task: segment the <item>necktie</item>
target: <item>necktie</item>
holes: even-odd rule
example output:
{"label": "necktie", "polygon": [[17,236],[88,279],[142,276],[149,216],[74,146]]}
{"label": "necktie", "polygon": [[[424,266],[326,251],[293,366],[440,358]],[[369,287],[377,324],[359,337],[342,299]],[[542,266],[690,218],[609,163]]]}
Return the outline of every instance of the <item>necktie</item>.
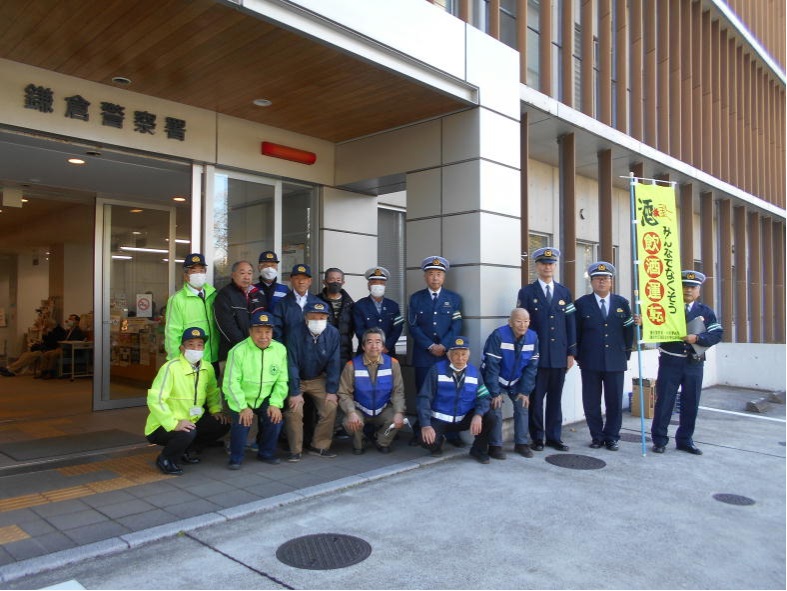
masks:
{"label": "necktie", "polygon": [[607,311],[605,301],[606,300],[602,298],[600,301],[600,308],[603,319],[607,317]]}
{"label": "necktie", "polygon": [[432,299],[433,309],[436,307],[437,303],[438,294],[435,292],[433,292],[432,295]]}
{"label": "necktie", "polygon": [[549,304],[551,304],[552,300],[552,296],[551,289],[550,285],[547,285],[546,288],[546,299]]}
{"label": "necktie", "polygon": [[204,292],[202,291],[200,291],[199,294],[198,294],[200,298],[204,300],[205,298]]}
{"label": "necktie", "polygon": [[690,307],[689,304],[686,304],[685,307],[685,311],[686,315],[688,315],[690,311]]}

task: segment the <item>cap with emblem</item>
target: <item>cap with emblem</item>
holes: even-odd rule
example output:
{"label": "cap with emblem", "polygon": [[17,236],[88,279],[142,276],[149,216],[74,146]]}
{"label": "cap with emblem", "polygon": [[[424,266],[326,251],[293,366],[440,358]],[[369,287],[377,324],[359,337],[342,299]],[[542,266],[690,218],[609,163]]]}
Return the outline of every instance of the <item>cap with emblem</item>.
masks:
{"label": "cap with emblem", "polygon": [[590,265],[587,270],[588,276],[592,278],[598,276],[606,276],[613,277],[616,271],[614,266],[608,262],[602,261],[598,261]]}
{"label": "cap with emblem", "polygon": [[386,281],[389,279],[390,275],[389,271],[384,267],[377,266],[366,270],[365,274],[364,274],[367,280],[381,280]]}
{"label": "cap with emblem", "polygon": [[535,262],[549,263],[553,263],[557,262],[560,256],[560,251],[553,247],[544,247],[538,249],[534,251],[532,257]]}
{"label": "cap with emblem", "polygon": [[251,326],[274,326],[273,317],[270,313],[264,310],[255,310],[251,316]]}
{"label": "cap with emblem", "polygon": [[310,266],[306,264],[298,264],[293,267],[290,276],[302,275],[306,275],[308,277],[312,277],[312,274]]}
{"label": "cap with emblem", "polygon": [[450,342],[448,350],[465,349],[469,349],[469,342],[467,338],[463,336],[458,336]]}
{"label": "cap with emblem", "polygon": [[204,342],[208,340],[208,337],[203,329],[198,327],[189,327],[184,331],[182,336],[181,343],[183,343],[191,339],[200,339]]}
{"label": "cap with emblem", "polygon": [[702,273],[698,271],[690,270],[683,270],[681,274],[682,276],[682,282],[684,285],[695,286],[699,286],[703,284],[707,277]]}
{"label": "cap with emblem", "polygon": [[184,269],[199,265],[203,266],[207,266],[205,260],[204,256],[200,253],[190,253],[184,258],[183,267]]}
{"label": "cap with emblem", "polygon": [[315,302],[311,303],[307,303],[303,310],[303,314],[314,313],[329,315],[330,313],[328,305],[322,302]]}
{"label": "cap with emblem", "polygon": [[259,256],[258,263],[271,262],[276,263],[280,262],[275,252],[273,251],[262,251]]}
{"label": "cap with emblem", "polygon": [[438,256],[431,256],[424,259],[421,264],[421,270],[426,271],[432,269],[440,270],[444,271],[448,271],[450,267],[450,264],[448,260],[442,257]]}

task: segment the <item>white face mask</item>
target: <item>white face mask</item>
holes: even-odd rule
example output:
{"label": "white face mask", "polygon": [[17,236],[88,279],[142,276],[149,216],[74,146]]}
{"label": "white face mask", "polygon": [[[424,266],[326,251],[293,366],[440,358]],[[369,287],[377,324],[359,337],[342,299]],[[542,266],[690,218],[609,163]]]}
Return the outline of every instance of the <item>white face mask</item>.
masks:
{"label": "white face mask", "polygon": [[193,365],[200,361],[203,357],[204,351],[202,350],[186,349],[185,348],[184,353],[185,358]]}
{"label": "white face mask", "polygon": [[308,327],[311,333],[315,335],[320,335],[325,329],[327,325],[327,319],[323,319],[321,320],[308,320]]}
{"label": "white face mask", "polygon": [[385,285],[372,285],[370,288],[370,292],[371,296],[378,299],[384,296],[385,290]]}
{"label": "white face mask", "polygon": [[196,289],[201,289],[205,285],[207,278],[207,274],[203,273],[195,273],[197,274],[192,274],[188,276],[188,283]]}
{"label": "white face mask", "polygon": [[262,278],[268,281],[272,281],[277,278],[278,273],[276,269],[271,267],[265,267],[261,272]]}

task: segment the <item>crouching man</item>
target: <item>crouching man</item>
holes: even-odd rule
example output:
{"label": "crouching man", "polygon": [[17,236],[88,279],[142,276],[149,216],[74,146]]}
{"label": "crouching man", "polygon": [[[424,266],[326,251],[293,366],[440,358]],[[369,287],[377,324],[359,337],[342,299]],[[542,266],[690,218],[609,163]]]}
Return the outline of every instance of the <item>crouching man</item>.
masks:
{"label": "crouching man", "polygon": [[288,361],[285,347],[273,339],[274,321],[268,312],[260,310],[252,314],[248,337],[233,347],[228,354],[223,386],[225,395],[232,417],[229,469],[240,470],[248,434],[256,415],[259,437],[258,460],[274,465],[281,463],[276,454],[276,446],[283,424],[282,408],[288,391]]}
{"label": "crouching man", "polygon": [[[165,446],[155,463],[165,475],[182,475],[181,462],[191,464],[200,463],[196,453],[199,447],[209,444],[224,436],[230,428],[228,417],[223,414],[220,394],[212,364],[202,361],[205,344],[208,338],[204,330],[198,327],[189,327],[182,334],[179,356],[162,365],[148,392],[147,404],[150,411],[145,428],[145,435],[150,443]],[[204,413],[206,405],[209,413]]]}
{"label": "crouching man", "polygon": [[431,369],[418,395],[418,410],[421,427],[421,439],[434,456],[441,456],[443,439],[445,433],[469,430],[475,438],[469,454],[481,463],[486,464],[491,460],[488,454],[489,437],[496,423],[496,415],[490,411],[490,396],[479,371],[475,366],[469,363],[470,352],[466,337],[457,337],[450,342],[447,353],[447,360],[440,360]]}
{"label": "crouching man", "polygon": [[380,453],[389,453],[391,443],[397,432],[404,425],[405,396],[401,371],[398,361],[383,352],[385,348],[385,334],[379,327],[368,328],[363,334],[361,345],[364,353],[347,362],[341,374],[338,393],[342,410],[346,413],[345,427],[347,431],[353,434],[353,453],[357,455],[363,454],[364,424],[369,423],[377,427],[374,437],[376,447]]}

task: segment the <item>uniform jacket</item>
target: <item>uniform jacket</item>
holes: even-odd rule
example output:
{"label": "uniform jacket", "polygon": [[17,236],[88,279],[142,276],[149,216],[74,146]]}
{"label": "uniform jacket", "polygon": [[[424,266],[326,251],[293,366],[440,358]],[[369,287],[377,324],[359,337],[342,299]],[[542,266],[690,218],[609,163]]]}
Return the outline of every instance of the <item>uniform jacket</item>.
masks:
{"label": "uniform jacket", "polygon": [[[274,329],[274,338],[281,342],[286,343],[288,338],[288,334],[294,326],[296,328],[304,324],[304,316],[301,308],[296,301],[294,292],[290,291],[280,299],[273,314],[275,324]],[[322,301],[311,293],[307,293],[307,304]]]}
{"label": "uniform jacket", "polygon": [[341,290],[341,306],[338,315],[334,316],[331,301],[325,289],[316,296],[326,303],[329,307],[331,313],[328,318],[328,322],[334,326],[339,331],[340,337],[340,362],[342,366],[353,357],[353,347],[352,342],[354,334],[353,324],[354,326],[353,315],[354,301],[344,289]]}
{"label": "uniform jacket", "polygon": [[[484,381],[492,397],[496,397],[502,392],[510,394],[530,394],[534,388],[539,360],[538,345],[538,337],[535,331],[528,329],[524,335],[517,340],[510,326],[506,324],[494,330],[487,339],[483,351],[483,362],[481,368]],[[516,350],[517,345],[521,347],[518,354]]]}
{"label": "uniform jacket", "polygon": [[300,381],[314,379],[324,374],[326,382],[325,389],[328,394],[337,394],[341,367],[339,358],[340,336],[337,329],[328,324],[323,332],[315,340],[302,317],[300,327],[294,327],[288,334],[286,344],[288,354],[290,395],[295,396],[300,394]]}
{"label": "uniform jacket", "polygon": [[547,304],[545,294],[537,280],[520,289],[517,300],[517,307],[525,308],[529,312],[531,321],[530,328],[537,333],[539,344],[539,367],[548,368],[567,368],[567,355],[576,356],[576,338],[575,309],[569,290],[558,282],[553,282],[554,288],[551,304]]}
{"label": "uniform jacket", "polygon": [[353,316],[355,333],[358,338],[358,354],[362,354],[361,345],[361,338],[366,329],[377,327],[385,332],[385,346],[391,355],[395,354],[395,346],[402,333],[404,320],[400,312],[400,306],[394,301],[384,297],[381,305],[381,309],[379,313],[371,296],[367,296],[355,302],[353,309]]}
{"label": "uniform jacket", "polygon": [[[353,411],[358,411],[367,416],[378,416],[385,406],[392,405],[394,413],[404,413],[405,409],[404,388],[400,365],[396,359],[386,354],[382,354],[379,363],[373,363],[363,355],[359,355],[349,362],[343,368],[338,392],[342,409],[348,414]],[[370,411],[381,411],[375,413]]]}
{"label": "uniform jacket", "polygon": [[422,427],[431,426],[431,420],[435,418],[449,422],[460,422],[462,417],[471,411],[482,416],[490,409],[490,395],[484,383],[479,369],[471,364],[466,365],[464,383],[457,387],[453,378],[453,371],[449,362],[446,358],[433,365],[418,395],[417,401],[419,418]]}
{"label": "uniform jacket", "polygon": [[606,301],[608,313],[606,319],[603,318],[595,293],[590,293],[575,300],[577,333],[577,354],[576,359],[581,369],[602,372],[622,372],[626,370],[634,338],[634,324],[628,299],[611,292]]}
{"label": "uniform jacket", "polygon": [[[203,360],[196,371],[182,354],[173,360],[167,361],[159,370],[148,392],[147,403],[150,413],[145,424],[145,436],[162,427],[167,431],[172,431],[180,420],[190,420],[195,423],[202,415],[206,404],[210,413],[215,414],[222,410],[220,394],[212,365]],[[195,416],[190,413],[191,408],[198,408],[200,413]]]}
{"label": "uniform jacket", "polygon": [[271,285],[267,285],[260,276],[260,281],[254,285],[265,295],[266,304],[266,308],[270,314],[274,312],[279,301],[286,296],[290,289],[285,285],[274,281]]}
{"label": "uniform jacket", "polygon": [[[723,335],[723,328],[712,309],[699,301],[695,301],[692,306],[691,310],[686,316],[687,325],[692,320],[698,317],[702,317],[706,328],[705,332],[698,334],[698,344],[705,347],[710,347],[720,342]],[[682,356],[695,353],[693,347],[689,344],[682,341],[674,341],[661,343],[659,348],[663,351]]]}
{"label": "uniform jacket", "polygon": [[231,282],[218,291],[214,303],[214,312],[220,340],[219,345],[218,360],[223,361],[227,359],[227,354],[231,348],[249,336],[250,320],[251,312],[260,308],[267,308],[265,295],[254,286],[248,293],[244,293],[235,283]]}
{"label": "uniform jacket", "polygon": [[214,314],[214,303],[216,296],[216,291],[214,287],[208,284],[204,285],[202,290],[206,296],[204,300],[194,293],[185,283],[182,288],[168,299],[166,311],[165,344],[168,361],[177,358],[180,354],[179,349],[183,332],[190,327],[198,327],[203,329],[209,338],[205,345],[203,361],[210,363],[218,360],[219,341]]}
{"label": "uniform jacket", "polygon": [[288,392],[288,368],[287,351],[282,344],[274,340],[264,349],[260,349],[249,336],[229,350],[222,387],[227,404],[233,411],[239,412],[247,408],[258,409],[267,398],[270,405],[281,409]]}
{"label": "uniform jacket", "polygon": [[423,289],[412,294],[409,301],[408,316],[409,331],[413,341],[412,364],[417,367],[427,367],[433,365],[438,359],[427,350],[433,344],[440,344],[446,346],[461,334],[462,327],[461,298],[458,294],[442,287],[435,306],[432,299],[429,289]]}

